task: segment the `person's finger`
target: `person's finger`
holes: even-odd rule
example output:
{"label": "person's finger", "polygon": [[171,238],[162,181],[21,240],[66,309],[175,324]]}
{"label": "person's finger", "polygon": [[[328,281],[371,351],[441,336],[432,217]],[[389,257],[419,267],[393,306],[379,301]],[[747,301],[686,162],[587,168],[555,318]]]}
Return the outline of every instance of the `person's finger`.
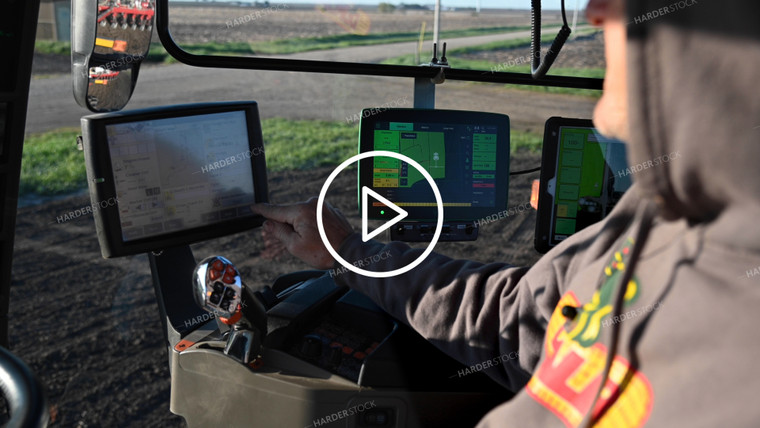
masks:
{"label": "person's finger", "polygon": [[300,214],[302,209],[301,204],[283,205],[275,205],[264,203],[251,205],[251,210],[255,213],[280,223],[294,224],[295,220]]}
{"label": "person's finger", "polygon": [[271,236],[265,236],[264,243],[264,249],[261,253],[262,257],[266,259],[273,260],[278,258],[288,253],[287,250],[281,241],[278,240]]}
{"label": "person's finger", "polygon": [[262,228],[262,237],[264,241],[265,245],[269,246],[275,244],[282,244],[273,234],[273,228],[271,220],[266,220]]}
{"label": "person's finger", "polygon": [[295,243],[299,236],[294,230],[291,225],[268,219],[266,229],[272,236],[283,244],[286,248],[291,249]]}
{"label": "person's finger", "polygon": [[[284,246],[278,237],[274,235],[274,225],[263,229],[262,235],[265,245],[271,246],[272,245],[276,245],[280,246],[284,248]],[[271,225],[271,220],[267,222]]]}

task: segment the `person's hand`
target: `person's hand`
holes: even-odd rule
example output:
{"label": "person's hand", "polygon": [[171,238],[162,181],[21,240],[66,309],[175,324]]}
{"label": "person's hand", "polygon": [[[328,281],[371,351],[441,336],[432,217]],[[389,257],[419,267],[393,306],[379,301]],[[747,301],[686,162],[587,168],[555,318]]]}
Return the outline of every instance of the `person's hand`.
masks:
{"label": "person's hand", "polygon": [[[325,247],[319,234],[316,217],[317,199],[313,198],[306,202],[290,205],[257,204],[252,206],[253,212],[268,218],[263,226],[265,237],[265,243],[269,247],[279,243],[293,255],[314,267],[320,269],[332,269],[335,260]],[[353,233],[353,228],[339,211],[326,203],[323,206],[323,226],[329,242],[336,251],[347,237]]]}

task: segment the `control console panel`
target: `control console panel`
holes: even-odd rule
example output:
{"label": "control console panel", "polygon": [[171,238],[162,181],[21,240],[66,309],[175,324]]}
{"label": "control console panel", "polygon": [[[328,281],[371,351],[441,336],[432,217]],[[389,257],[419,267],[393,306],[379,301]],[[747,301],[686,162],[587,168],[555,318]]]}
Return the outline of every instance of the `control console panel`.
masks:
{"label": "control console panel", "polygon": [[[392,241],[417,242],[430,242],[435,232],[436,222],[401,222],[390,229],[390,236]],[[473,222],[449,222],[443,223],[439,241],[475,241],[478,236],[478,226]]]}

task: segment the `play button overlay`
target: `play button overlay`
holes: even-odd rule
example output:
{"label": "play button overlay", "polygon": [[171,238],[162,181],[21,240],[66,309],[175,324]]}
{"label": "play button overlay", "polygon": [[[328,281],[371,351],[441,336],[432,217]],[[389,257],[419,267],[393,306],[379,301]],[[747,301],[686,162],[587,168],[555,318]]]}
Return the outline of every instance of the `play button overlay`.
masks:
{"label": "play button overlay", "polygon": [[[362,186],[362,238],[363,242],[366,242],[394,225],[408,216],[408,212],[400,208],[381,195],[365,186]],[[370,196],[383,204],[390,209],[397,213],[398,215],[371,233],[368,234],[368,196]]]}
{"label": "play button overlay", "polygon": [[[354,156],[341,163],[327,178],[319,194],[316,213],[318,230],[323,243],[332,256],[343,266],[353,272],[364,276],[376,278],[384,278],[391,277],[405,273],[422,263],[433,250],[439,239],[442,229],[444,217],[444,211],[442,199],[440,192],[430,173],[423,168],[418,162],[403,154],[386,151],[369,151]],[[323,210],[325,198],[330,185],[343,169],[364,159],[376,156],[391,157],[403,161],[420,172],[431,187],[436,200],[437,210],[437,222],[433,237],[425,251],[416,259],[407,265],[391,271],[377,272],[366,270],[355,266],[342,258],[332,246],[327,238],[323,222]],[[364,186],[361,193],[362,199],[362,241],[366,242],[392,226],[408,216],[407,212],[372,190]],[[370,196],[384,204],[398,215],[368,235],[367,203]]]}

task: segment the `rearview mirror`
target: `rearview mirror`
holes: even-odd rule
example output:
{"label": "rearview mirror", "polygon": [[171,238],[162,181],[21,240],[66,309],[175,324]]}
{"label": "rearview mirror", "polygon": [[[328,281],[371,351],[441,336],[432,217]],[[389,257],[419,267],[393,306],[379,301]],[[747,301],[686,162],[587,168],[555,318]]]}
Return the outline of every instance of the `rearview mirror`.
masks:
{"label": "rearview mirror", "polygon": [[146,1],[136,0],[100,0],[96,3],[91,0],[72,0],[72,24],[72,73],[74,97],[78,104],[94,112],[104,112],[121,110],[128,102],[135,88],[141,62],[148,54],[154,22],[155,0]]}

